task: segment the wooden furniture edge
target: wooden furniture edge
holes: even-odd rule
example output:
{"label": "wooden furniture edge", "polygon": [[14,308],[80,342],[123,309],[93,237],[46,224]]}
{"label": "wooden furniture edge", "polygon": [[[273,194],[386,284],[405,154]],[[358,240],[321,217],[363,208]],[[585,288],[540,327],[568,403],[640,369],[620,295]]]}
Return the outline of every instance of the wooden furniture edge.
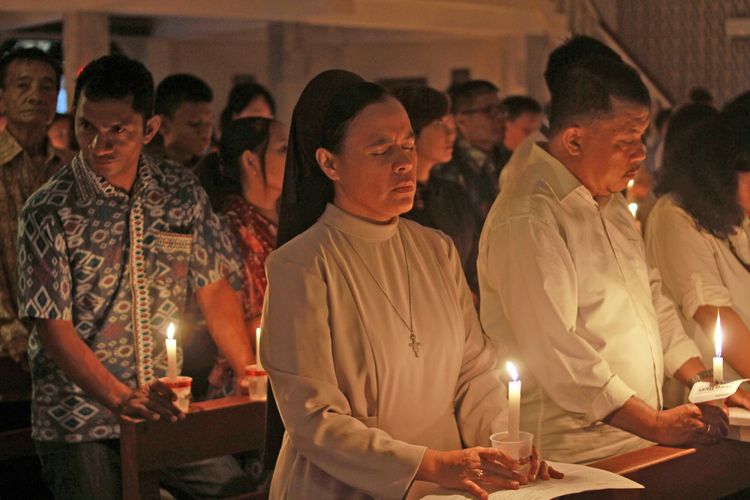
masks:
{"label": "wooden furniture edge", "polygon": [[603,460],[590,464],[590,466],[618,474],[623,476],[652,466],[678,458],[696,453],[696,448],[677,448],[655,445],[643,449],[637,450]]}

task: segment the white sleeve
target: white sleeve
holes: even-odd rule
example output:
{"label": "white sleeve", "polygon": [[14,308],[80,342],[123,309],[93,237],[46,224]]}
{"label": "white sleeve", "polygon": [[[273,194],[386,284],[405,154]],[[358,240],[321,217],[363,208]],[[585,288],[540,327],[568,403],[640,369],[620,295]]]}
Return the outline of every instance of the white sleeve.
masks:
{"label": "white sleeve", "polygon": [[487,279],[500,291],[501,303],[494,306],[502,308],[519,347],[522,359],[554,402],[567,411],[578,414],[589,423],[599,421],[622,406],[635,392],[612,371],[609,365],[591,345],[577,334],[578,296],[576,273],[572,259],[567,247],[556,229],[546,223],[525,218],[512,218],[494,227],[488,232]]}
{"label": "white sleeve", "polygon": [[498,366],[500,356],[492,342],[487,338],[482,330],[460,260],[458,253],[450,239],[446,236],[450,271],[456,283],[457,299],[460,303],[463,315],[464,333],[464,342],[461,368],[456,386],[455,397],[456,416],[463,443],[468,447],[477,446],[490,446],[489,436],[494,433],[507,430],[507,394],[504,383],[499,379]]}
{"label": "white sleeve", "polygon": [[659,206],[649,219],[646,241],[646,252],[649,265],[657,268],[662,279],[663,285],[680,308],[685,317],[692,318],[701,305],[731,306],[730,294],[723,282],[707,235],[700,232],[691,217],[681,209],[675,206]]}
{"label": "white sleeve", "polygon": [[329,293],[321,272],[271,253],[266,264],[268,279],[263,316],[264,330],[261,345],[261,361],[269,375],[280,413],[290,439],[297,451],[315,465],[338,480],[375,497],[400,498],[405,495],[416,474],[426,448],[394,439],[380,428],[369,427],[353,416],[349,402],[338,386],[335,372],[329,324]]}

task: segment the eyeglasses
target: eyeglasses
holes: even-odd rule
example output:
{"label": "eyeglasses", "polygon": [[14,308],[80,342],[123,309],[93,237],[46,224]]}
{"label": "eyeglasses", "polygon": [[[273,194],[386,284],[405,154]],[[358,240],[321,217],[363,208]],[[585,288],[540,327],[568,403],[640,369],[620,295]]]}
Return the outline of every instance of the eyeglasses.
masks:
{"label": "eyeglasses", "polygon": [[494,117],[500,115],[505,115],[506,113],[505,107],[501,104],[492,104],[480,108],[476,108],[459,111],[459,114],[470,114],[481,113],[489,117]]}

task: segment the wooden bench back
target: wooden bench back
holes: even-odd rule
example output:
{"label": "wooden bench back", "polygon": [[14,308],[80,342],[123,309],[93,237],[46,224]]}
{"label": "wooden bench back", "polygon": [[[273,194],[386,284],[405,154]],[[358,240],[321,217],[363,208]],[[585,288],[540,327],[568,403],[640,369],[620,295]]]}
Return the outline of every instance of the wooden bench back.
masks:
{"label": "wooden bench back", "polygon": [[121,419],[121,449],[123,492],[125,500],[159,498],[158,483],[160,469],[213,457],[262,448],[263,444],[266,404],[262,402],[249,402],[246,396],[238,396],[192,404],[185,420],[175,423],[129,419]]}

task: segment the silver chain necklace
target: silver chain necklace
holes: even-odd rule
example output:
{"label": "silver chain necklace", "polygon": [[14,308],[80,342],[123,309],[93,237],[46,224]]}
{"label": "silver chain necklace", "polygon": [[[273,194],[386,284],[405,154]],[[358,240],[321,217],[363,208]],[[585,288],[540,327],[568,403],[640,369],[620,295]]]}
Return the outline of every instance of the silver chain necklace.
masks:
{"label": "silver chain necklace", "polygon": [[421,343],[417,341],[416,335],[414,332],[411,284],[409,264],[404,241],[399,227],[398,232],[403,251],[407,275],[407,281],[409,308],[409,320],[408,324],[386,292],[384,288],[376,278],[350,240],[345,236],[344,238],[349,244],[352,249],[357,256],[371,278],[385,297],[393,310],[404,325],[410,331],[410,342],[408,345],[412,350],[417,359],[420,355],[420,351]]}

